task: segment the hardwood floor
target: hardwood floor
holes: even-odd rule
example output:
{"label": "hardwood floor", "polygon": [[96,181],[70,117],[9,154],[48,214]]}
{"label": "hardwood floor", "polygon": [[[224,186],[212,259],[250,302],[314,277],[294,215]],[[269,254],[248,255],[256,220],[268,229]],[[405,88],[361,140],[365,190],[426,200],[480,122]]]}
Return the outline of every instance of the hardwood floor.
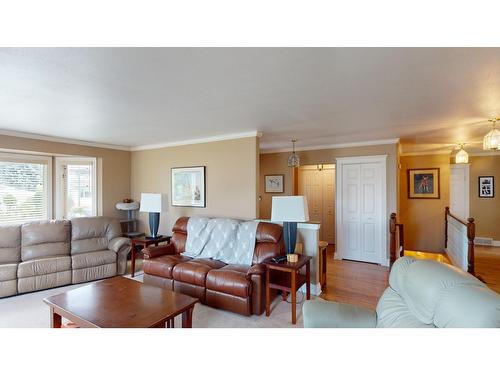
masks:
{"label": "hardwood floor", "polygon": [[[380,297],[388,285],[389,268],[377,265],[361,262],[338,260],[333,260],[334,250],[333,245],[329,245],[327,252],[327,284],[320,297],[326,300],[341,302],[374,309]],[[475,251],[475,260],[476,274],[493,290],[500,294],[500,247],[476,246]],[[430,259],[450,264],[448,257],[444,254],[409,251],[405,251],[405,255],[412,256],[421,259]]]}

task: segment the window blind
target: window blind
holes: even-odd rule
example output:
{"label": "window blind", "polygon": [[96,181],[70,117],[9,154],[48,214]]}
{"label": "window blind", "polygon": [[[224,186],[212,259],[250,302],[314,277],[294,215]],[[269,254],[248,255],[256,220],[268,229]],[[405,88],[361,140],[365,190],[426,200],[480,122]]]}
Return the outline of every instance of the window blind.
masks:
{"label": "window blind", "polygon": [[76,217],[94,216],[94,203],[93,180],[92,182],[93,175],[92,164],[67,164],[65,167],[65,178],[66,182],[65,186],[66,194],[66,217],[69,219]]}
{"label": "window blind", "polygon": [[3,157],[0,157],[0,223],[21,223],[32,220],[42,220],[48,218],[48,193],[47,162],[43,161],[29,160],[24,161],[22,160]]}

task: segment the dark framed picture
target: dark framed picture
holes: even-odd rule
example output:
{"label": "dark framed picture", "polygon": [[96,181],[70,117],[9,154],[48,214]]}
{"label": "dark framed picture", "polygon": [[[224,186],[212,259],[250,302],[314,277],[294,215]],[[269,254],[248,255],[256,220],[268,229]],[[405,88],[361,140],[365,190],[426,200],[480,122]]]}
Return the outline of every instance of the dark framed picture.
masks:
{"label": "dark framed picture", "polygon": [[197,207],[206,207],[205,172],[205,166],[196,166],[198,167],[193,167],[171,168],[171,186],[172,206]]}
{"label": "dark framed picture", "polygon": [[478,179],[478,193],[480,198],[494,198],[494,176],[479,176]]}
{"label": "dark framed picture", "polygon": [[278,174],[274,175],[265,175],[265,192],[268,193],[283,193],[284,191],[284,175],[282,174]]}
{"label": "dark framed picture", "polygon": [[427,168],[425,169],[408,169],[407,173],[408,193],[408,199],[440,199],[440,168]]}

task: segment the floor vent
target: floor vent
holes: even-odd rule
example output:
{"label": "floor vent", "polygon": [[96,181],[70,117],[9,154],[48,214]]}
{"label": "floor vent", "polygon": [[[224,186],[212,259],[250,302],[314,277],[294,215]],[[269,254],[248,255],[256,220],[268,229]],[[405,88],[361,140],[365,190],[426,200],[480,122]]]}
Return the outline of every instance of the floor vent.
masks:
{"label": "floor vent", "polygon": [[474,239],[474,243],[478,245],[482,245],[493,246],[493,239],[491,238],[481,237],[477,237]]}

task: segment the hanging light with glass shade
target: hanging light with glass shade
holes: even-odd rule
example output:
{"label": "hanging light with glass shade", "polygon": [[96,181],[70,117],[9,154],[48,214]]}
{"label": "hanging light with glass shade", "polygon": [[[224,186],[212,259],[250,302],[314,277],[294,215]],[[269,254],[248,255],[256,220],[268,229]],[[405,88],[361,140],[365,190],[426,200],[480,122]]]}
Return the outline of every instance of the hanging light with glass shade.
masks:
{"label": "hanging light with glass shade", "polygon": [[293,139],[291,140],[292,144],[292,149],[293,149],[292,153],[288,158],[288,167],[294,168],[295,167],[299,167],[300,165],[300,159],[298,155],[296,154],[295,149],[295,144],[297,141],[297,139]]}
{"label": "hanging light with glass shade", "polygon": [[467,152],[464,149],[465,144],[464,143],[460,143],[462,144],[459,144],[460,149],[455,156],[455,163],[458,164],[467,164],[469,160],[469,156]]}
{"label": "hanging light with glass shade", "polygon": [[491,131],[486,134],[483,139],[483,149],[486,150],[500,150],[500,130],[496,128],[496,121],[500,121],[500,118],[494,118],[489,120],[489,121],[493,123],[493,127]]}

